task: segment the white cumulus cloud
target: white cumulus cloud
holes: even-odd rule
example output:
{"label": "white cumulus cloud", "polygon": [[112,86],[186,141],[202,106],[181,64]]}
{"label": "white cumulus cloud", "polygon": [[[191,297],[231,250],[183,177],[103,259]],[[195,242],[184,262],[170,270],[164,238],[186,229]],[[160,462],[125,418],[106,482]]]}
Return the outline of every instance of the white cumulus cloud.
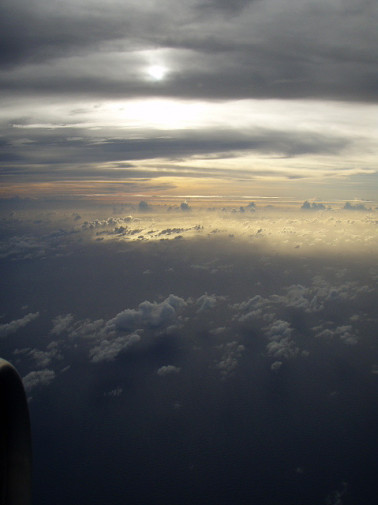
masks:
{"label": "white cumulus cloud", "polygon": [[157,374],[160,376],[164,376],[168,375],[175,374],[179,373],[181,370],[181,368],[173,365],[163,365],[165,366],[161,366],[157,371]]}
{"label": "white cumulus cloud", "polygon": [[139,334],[135,333],[118,337],[111,340],[106,339],[102,340],[99,344],[91,349],[89,353],[92,362],[111,361],[113,360],[123,351],[140,341],[141,338]]}
{"label": "white cumulus cloud", "polygon": [[185,300],[172,294],[171,294],[161,303],[145,301],[140,304],[137,309],[126,309],[118,314],[107,323],[107,327],[111,327],[117,330],[134,330],[143,327],[161,327],[170,325],[176,321],[178,316],[176,311],[186,306]]}
{"label": "white cumulus cloud", "polygon": [[3,324],[0,325],[0,337],[4,337],[12,333],[14,333],[19,329],[25,326],[35,319],[39,316],[39,312],[35,312],[37,313],[29,313],[22,318]]}
{"label": "white cumulus cloud", "polygon": [[22,379],[23,381],[24,387],[27,392],[29,392],[33,389],[38,386],[46,386],[52,382],[55,378],[55,371],[48,369],[44,369],[39,371],[33,371],[28,374]]}
{"label": "white cumulus cloud", "polygon": [[74,319],[71,313],[66,315],[60,315],[53,319],[53,327],[51,331],[52,334],[59,335],[68,330]]}

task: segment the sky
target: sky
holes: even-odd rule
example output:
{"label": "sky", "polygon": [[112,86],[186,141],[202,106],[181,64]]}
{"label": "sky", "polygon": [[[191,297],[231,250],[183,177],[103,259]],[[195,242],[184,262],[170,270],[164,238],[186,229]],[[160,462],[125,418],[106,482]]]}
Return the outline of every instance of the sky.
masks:
{"label": "sky", "polygon": [[38,504],[119,505],[352,505],[377,501],[378,405],[378,294],[377,47],[377,2],[286,0],[118,1],[3,0],[0,7],[1,48],[0,53],[0,356],[15,365],[23,381],[31,417],[33,452],[33,502]]}
{"label": "sky", "polygon": [[357,2],[346,0],[317,1],[241,0],[231,3],[222,0],[190,1],[110,1],[105,3],[92,0],[62,2],[38,0],[4,0],[1,5],[0,114],[1,198],[120,201],[136,198],[167,199],[206,197],[270,197],[297,200],[316,199],[322,201],[377,200],[377,72],[377,3],[372,0]]}

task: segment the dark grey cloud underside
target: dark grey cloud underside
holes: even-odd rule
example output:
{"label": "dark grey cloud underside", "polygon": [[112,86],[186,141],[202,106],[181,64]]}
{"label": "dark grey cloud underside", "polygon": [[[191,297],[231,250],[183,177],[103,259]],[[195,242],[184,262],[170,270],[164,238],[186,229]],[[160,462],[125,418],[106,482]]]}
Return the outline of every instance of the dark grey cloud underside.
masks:
{"label": "dark grey cloud underside", "polygon": [[[378,78],[375,65],[378,60],[377,9],[376,4],[367,0],[356,5],[347,2],[342,6],[314,4],[287,4],[285,9],[270,2],[240,0],[236,4],[208,0],[169,9],[169,2],[163,2],[157,11],[144,11],[128,5],[61,12],[52,10],[38,12],[20,2],[4,4],[0,17],[0,27],[4,45],[0,53],[4,71],[0,77],[1,87],[11,93],[53,94],[57,93],[129,98],[155,96],[218,99],[241,98],[318,98],[369,101],[376,101],[378,97]],[[168,79],[159,83],[150,83],[129,75],[127,69],[120,75],[110,69],[120,63],[112,60],[111,51],[117,51],[134,58],[132,51],[138,49],[173,49],[169,62],[173,70]],[[11,70],[23,68],[25,63],[55,61],[68,56],[97,54],[110,60],[105,71],[102,59],[94,74],[85,75],[80,67],[71,69],[72,75],[41,74],[30,69],[23,79]]]}
{"label": "dark grey cloud underside", "polygon": [[271,67],[263,67],[257,60],[236,68],[218,69],[209,74],[204,71],[192,72],[187,75],[172,75],[167,81],[158,83],[142,82],[130,82],[99,76],[94,79],[89,77],[65,78],[50,76],[40,81],[37,74],[24,81],[16,80],[12,77],[3,79],[1,85],[5,93],[15,95],[32,95],[43,96],[56,94],[67,95],[78,95],[84,98],[91,97],[95,99],[105,98],[126,99],[149,97],[220,100],[257,98],[262,99],[280,98],[285,99],[320,99],[345,101],[378,102],[378,77],[373,70],[371,64],[342,64],[331,62],[321,65],[305,63],[295,63],[284,68],[282,62],[272,63]]}
{"label": "dark grey cloud underside", "polygon": [[[265,130],[257,130],[249,134],[226,130],[214,133],[210,131],[165,132],[167,138],[129,139],[96,139],[84,138],[73,140],[67,134],[67,129],[52,131],[38,129],[28,130],[14,129],[15,135],[22,135],[30,137],[31,142],[14,146],[11,140],[3,141],[0,147],[0,159],[4,164],[0,172],[2,178],[7,181],[16,180],[28,173],[32,178],[42,176],[50,181],[62,178],[78,179],[89,177],[96,179],[107,177],[115,179],[127,177],[155,176],[151,171],[142,171],[135,169],[127,162],[160,158],[176,161],[189,156],[201,156],[213,158],[231,158],[240,153],[258,152],[266,156],[294,157],[298,155],[317,154],[337,154],[351,146],[351,142],[341,137],[331,137],[310,132],[284,132]],[[94,172],[84,165],[118,161],[126,161],[118,170],[99,170]],[[217,176],[225,173],[221,169],[210,173],[207,168],[202,175]],[[184,175],[201,175],[201,169],[187,170]],[[166,171],[166,175],[178,174],[178,169],[173,167]],[[51,165],[55,166],[54,173],[48,170]],[[84,132],[73,130],[80,136]],[[67,168],[68,164],[76,168]],[[159,176],[165,174],[162,169]],[[240,176],[247,175],[241,171]],[[56,167],[60,165],[64,166],[60,169]]]}
{"label": "dark grey cloud underside", "polygon": [[[60,11],[59,8],[47,9],[42,6],[39,10],[28,3],[18,0],[14,2],[5,0],[1,5],[0,28],[2,35],[0,58],[0,64],[5,67],[15,67],[24,63],[48,61],[55,58],[60,58],[72,54],[84,54],[89,51],[95,50],[102,43],[127,37],[133,34],[138,25],[137,13],[131,9],[125,9],[120,17],[118,10],[105,7],[89,8],[64,9]],[[129,49],[140,47],[141,43],[134,37],[129,41]],[[152,32],[150,31],[148,36],[152,38]]]}
{"label": "dark grey cloud underside", "polygon": [[135,183],[131,182],[136,179],[140,181],[166,177],[201,178],[216,178],[246,180],[269,176],[278,176],[282,178],[297,179],[307,177],[304,175],[283,173],[277,170],[235,170],[231,172],[226,169],[187,167],[184,168],[179,166],[172,165],[168,168],[147,169],[129,168],[94,169],[93,166],[69,168],[71,167],[55,168],[52,172],[49,167],[43,168],[34,168],[28,169],[16,167],[6,167],[0,177],[3,183],[19,182],[21,181],[25,183],[39,182],[42,178],[44,182],[71,181],[83,181],[111,183],[118,182],[135,188]]}

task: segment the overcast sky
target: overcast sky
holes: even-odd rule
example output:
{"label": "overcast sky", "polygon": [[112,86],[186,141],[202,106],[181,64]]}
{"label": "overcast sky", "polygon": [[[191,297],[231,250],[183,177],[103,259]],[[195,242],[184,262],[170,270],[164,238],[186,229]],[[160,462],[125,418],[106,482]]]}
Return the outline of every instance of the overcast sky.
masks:
{"label": "overcast sky", "polygon": [[0,10],[1,50],[0,84],[2,89],[0,107],[1,197],[89,197],[126,199],[134,195],[171,197],[185,195],[239,196],[252,195],[323,199],[377,199],[377,118],[378,81],[376,64],[378,60],[377,3],[372,0],[283,1],[278,0],[198,1],[97,1],[3,0]]}

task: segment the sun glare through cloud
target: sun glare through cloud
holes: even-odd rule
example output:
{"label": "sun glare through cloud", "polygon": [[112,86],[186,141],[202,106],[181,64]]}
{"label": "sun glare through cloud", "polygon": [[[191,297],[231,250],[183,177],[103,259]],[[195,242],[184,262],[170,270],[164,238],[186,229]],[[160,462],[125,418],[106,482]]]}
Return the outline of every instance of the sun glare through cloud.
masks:
{"label": "sun glare through cloud", "polygon": [[147,73],[153,80],[160,81],[164,79],[168,72],[168,70],[166,67],[159,65],[152,65],[147,68]]}

